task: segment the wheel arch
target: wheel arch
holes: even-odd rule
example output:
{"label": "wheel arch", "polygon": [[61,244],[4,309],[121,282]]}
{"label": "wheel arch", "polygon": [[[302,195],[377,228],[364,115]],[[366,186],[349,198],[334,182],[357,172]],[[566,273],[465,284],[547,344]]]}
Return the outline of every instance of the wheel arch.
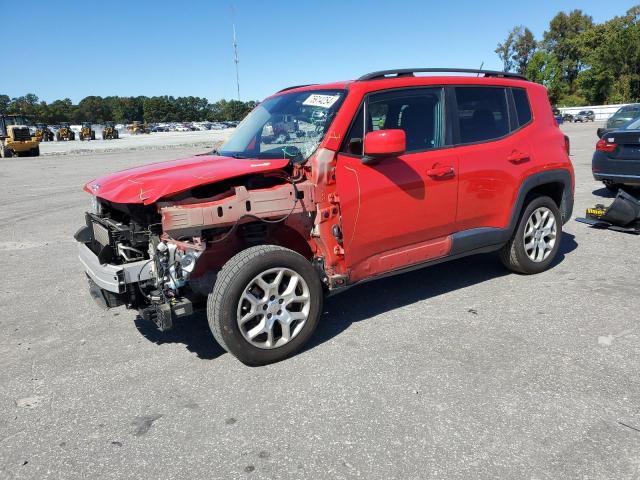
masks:
{"label": "wheel arch", "polygon": [[554,169],[529,176],[523,181],[519,189],[514,206],[508,228],[511,234],[517,226],[521,213],[531,199],[537,196],[545,195],[551,197],[558,207],[562,215],[563,224],[569,220],[573,211],[573,189],[572,176],[568,169]]}

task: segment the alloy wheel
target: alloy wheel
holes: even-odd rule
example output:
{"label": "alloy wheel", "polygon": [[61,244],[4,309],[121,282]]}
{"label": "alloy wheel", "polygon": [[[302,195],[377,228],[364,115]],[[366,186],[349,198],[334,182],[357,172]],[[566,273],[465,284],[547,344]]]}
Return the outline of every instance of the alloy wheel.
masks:
{"label": "alloy wheel", "polygon": [[263,349],[271,349],[280,347],[290,342],[301,332],[308,318],[311,305],[310,292],[307,284],[303,277],[295,271],[288,268],[271,268],[257,275],[248,283],[239,300],[237,310],[237,324],[244,338],[253,346]]}
{"label": "alloy wheel", "polygon": [[540,207],[533,211],[526,224],[524,232],[524,250],[531,261],[538,263],[547,259],[551,253],[555,245],[557,236],[557,228],[555,215],[548,207]]}

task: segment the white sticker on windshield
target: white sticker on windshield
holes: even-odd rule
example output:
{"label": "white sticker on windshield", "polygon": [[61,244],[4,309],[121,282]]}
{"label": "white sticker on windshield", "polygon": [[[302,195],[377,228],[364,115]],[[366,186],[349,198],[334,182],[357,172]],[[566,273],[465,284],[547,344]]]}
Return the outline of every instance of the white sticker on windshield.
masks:
{"label": "white sticker on windshield", "polygon": [[333,95],[311,94],[303,103],[303,105],[311,106],[315,106],[329,109],[338,99],[340,95]]}

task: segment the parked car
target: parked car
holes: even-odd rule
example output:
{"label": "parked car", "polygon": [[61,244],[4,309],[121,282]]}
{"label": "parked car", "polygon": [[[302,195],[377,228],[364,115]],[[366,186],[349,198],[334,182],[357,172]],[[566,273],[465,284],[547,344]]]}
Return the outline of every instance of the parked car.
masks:
{"label": "parked car", "polygon": [[559,126],[560,125],[564,122],[564,119],[562,114],[559,109],[558,109],[554,107],[552,111],[557,125]]}
{"label": "parked car", "polygon": [[590,122],[588,121],[594,122],[595,120],[595,114],[593,111],[589,110],[584,110],[580,112],[574,117],[573,121],[576,122]]}
{"label": "parked car", "polygon": [[623,128],[607,130],[598,141],[592,160],[592,172],[595,179],[602,182],[609,190],[616,191],[621,187],[626,185],[633,186],[640,186],[640,117],[628,123]]}
{"label": "parked car", "polygon": [[617,130],[624,130],[628,128],[631,124],[636,124],[637,126],[637,122],[640,121],[640,116],[639,116],[632,119],[617,127],[611,128],[602,127],[597,130],[597,134],[598,138],[601,138],[608,133],[613,132]]}
{"label": "parked car", "polygon": [[[561,245],[563,227],[573,210],[574,173],[569,154],[569,139],[555,126],[545,87],[512,73],[466,70],[417,69],[374,72],[353,81],[291,88],[278,92],[257,106],[218,150],[210,154],[133,168],[93,180],[84,185],[92,200],[82,227],[75,235],[93,298],[107,308],[126,304],[165,331],[190,314],[204,295],[209,326],[218,344],[247,364],[260,365],[280,360],[299,350],[310,338],[321,317],[323,297],[378,278],[478,253],[496,252],[508,270],[533,275],[551,267]],[[283,146],[263,142],[265,126],[279,122],[284,115],[293,116],[304,136],[291,136]],[[401,328],[390,330],[389,335],[404,335]],[[325,119],[320,128],[314,122],[320,115]],[[440,76],[419,76],[415,73],[436,73]]]}
{"label": "parked car", "polygon": [[612,130],[623,126],[638,117],[640,117],[640,103],[637,103],[624,106],[619,109],[608,119],[604,128],[599,128],[597,131],[598,137],[602,137],[606,129],[607,130]]}
{"label": "parked car", "polygon": [[574,117],[573,115],[568,113],[564,113],[563,115],[562,113],[562,118],[563,122],[570,122],[570,123],[574,121]]}

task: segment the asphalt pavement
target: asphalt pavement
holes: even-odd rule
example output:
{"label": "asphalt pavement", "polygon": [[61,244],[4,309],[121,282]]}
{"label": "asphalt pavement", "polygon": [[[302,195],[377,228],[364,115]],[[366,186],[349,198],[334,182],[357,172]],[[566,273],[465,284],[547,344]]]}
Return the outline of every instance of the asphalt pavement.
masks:
{"label": "asphalt pavement", "polygon": [[[412,479],[445,478],[617,479],[638,478],[640,441],[639,252],[640,236],[592,229],[573,220],[566,224],[559,257],[551,270],[533,277],[506,273],[494,254],[477,256],[362,285],[327,300],[319,328],[307,350],[285,361],[258,369],[246,367],[216,345],[201,314],[163,335],[124,308],[102,311],[90,299],[72,235],[81,224],[90,197],[80,189],[85,181],[118,169],[200,153],[204,147],[174,145],[170,148],[85,152],[5,160],[0,163],[0,415],[0,479],[236,479]],[[591,178],[590,165],[597,124],[562,126],[571,139],[576,178],[575,216],[597,202],[609,203],[611,195]]]}

